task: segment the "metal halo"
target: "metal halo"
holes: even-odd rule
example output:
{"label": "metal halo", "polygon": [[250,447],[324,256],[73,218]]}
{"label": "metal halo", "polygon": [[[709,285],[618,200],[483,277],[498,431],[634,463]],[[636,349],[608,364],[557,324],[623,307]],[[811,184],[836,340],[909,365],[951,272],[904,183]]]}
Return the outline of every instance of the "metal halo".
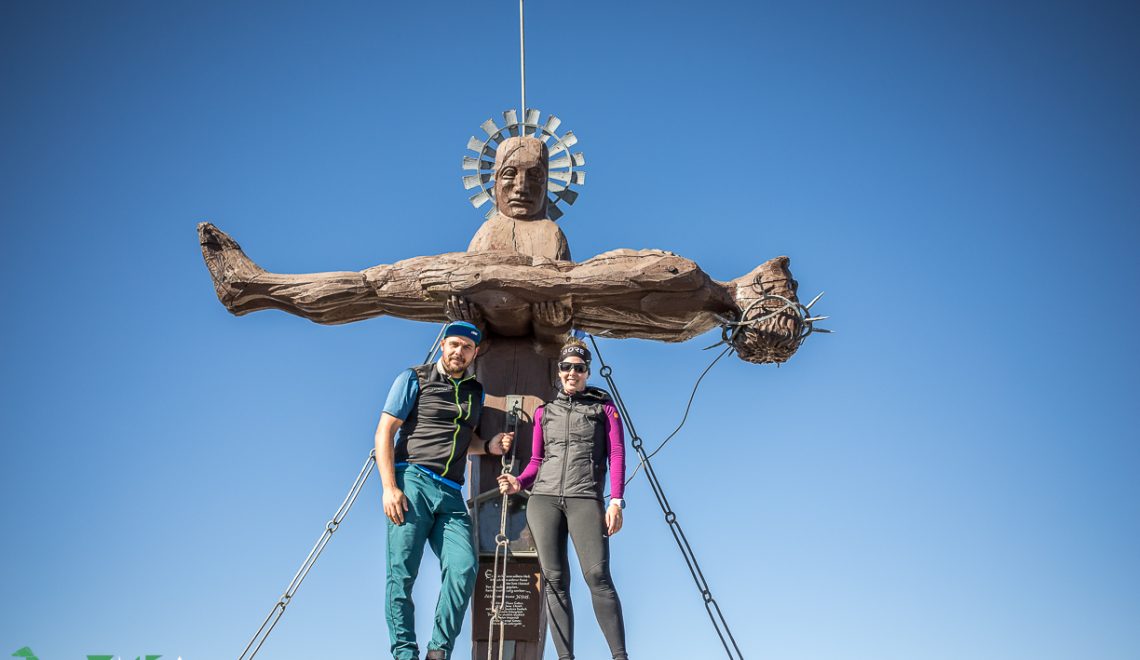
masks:
{"label": "metal halo", "polygon": [[[467,144],[467,150],[475,155],[464,155],[462,163],[463,170],[476,173],[462,176],[464,188],[470,190],[478,187],[480,191],[468,198],[476,209],[494,199],[494,162],[497,146],[508,137],[532,136],[542,140],[548,147],[550,159],[548,166],[547,195],[547,209],[550,220],[558,220],[564,213],[557,205],[562,201],[568,206],[574,204],[578,196],[577,192],[570,189],[572,185],[582,186],[585,182],[585,172],[581,170],[585,163],[585,156],[580,152],[575,153],[570,150],[578,141],[572,131],[566,131],[561,137],[556,132],[562,121],[551,114],[540,126],[541,111],[529,107],[523,121],[519,121],[516,109],[510,109],[502,113],[505,125],[501,127],[491,118],[480,124],[487,137],[482,140],[472,135]],[[496,209],[493,205],[484,215],[489,219]],[[561,158],[554,157],[564,152]]]}

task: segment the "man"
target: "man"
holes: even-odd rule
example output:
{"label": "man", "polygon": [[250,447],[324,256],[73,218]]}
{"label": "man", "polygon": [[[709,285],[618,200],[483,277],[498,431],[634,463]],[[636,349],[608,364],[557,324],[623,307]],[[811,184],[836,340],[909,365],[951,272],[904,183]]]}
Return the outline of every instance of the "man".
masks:
{"label": "man", "polygon": [[401,372],[391,389],[375,435],[377,463],[383,483],[383,507],[388,518],[386,612],[393,657],[397,660],[418,660],[412,592],[426,541],[440,561],[442,582],[427,659],[449,659],[474,587],[477,562],[468,512],[461,492],[468,452],[502,454],[509,450],[514,433],[500,433],[486,443],[475,435],[482,409],[484,392],[471,369],[482,334],[474,324],[454,320],[444,328],[440,360]]}

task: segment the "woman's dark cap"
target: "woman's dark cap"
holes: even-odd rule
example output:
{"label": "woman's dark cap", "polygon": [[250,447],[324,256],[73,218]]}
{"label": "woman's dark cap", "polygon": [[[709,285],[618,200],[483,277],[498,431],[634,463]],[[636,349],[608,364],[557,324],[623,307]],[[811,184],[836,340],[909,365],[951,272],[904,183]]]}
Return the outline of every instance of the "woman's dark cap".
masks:
{"label": "woman's dark cap", "polygon": [[565,358],[571,356],[575,356],[581,358],[587,363],[591,363],[591,355],[589,350],[583,346],[573,345],[569,345],[562,348],[559,357],[560,361]]}

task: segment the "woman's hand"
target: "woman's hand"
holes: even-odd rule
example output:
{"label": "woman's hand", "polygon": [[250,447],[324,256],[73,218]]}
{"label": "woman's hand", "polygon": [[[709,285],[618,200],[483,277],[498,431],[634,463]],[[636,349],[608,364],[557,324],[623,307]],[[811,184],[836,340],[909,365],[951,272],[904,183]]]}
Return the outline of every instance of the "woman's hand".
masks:
{"label": "woman's hand", "polygon": [[517,493],[521,490],[521,486],[518,480],[515,476],[508,474],[503,474],[498,477],[498,486],[501,494],[513,494]]}
{"label": "woman's hand", "polygon": [[623,521],[623,515],[622,508],[617,504],[611,503],[606,510],[605,519],[607,530],[607,535],[612,536],[622,529]]}
{"label": "woman's hand", "polygon": [[496,455],[503,455],[509,452],[514,438],[514,432],[504,432],[496,435],[489,444],[488,448],[491,454]]}

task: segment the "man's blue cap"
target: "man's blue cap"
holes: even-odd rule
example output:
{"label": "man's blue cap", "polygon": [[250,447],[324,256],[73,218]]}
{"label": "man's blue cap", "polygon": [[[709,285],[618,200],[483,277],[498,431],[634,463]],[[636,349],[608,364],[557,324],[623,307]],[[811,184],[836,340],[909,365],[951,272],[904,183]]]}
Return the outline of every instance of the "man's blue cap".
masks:
{"label": "man's blue cap", "polygon": [[482,332],[474,325],[468,322],[462,321],[452,321],[445,326],[443,337],[445,338],[455,336],[465,337],[472,340],[477,345],[481,342]]}

